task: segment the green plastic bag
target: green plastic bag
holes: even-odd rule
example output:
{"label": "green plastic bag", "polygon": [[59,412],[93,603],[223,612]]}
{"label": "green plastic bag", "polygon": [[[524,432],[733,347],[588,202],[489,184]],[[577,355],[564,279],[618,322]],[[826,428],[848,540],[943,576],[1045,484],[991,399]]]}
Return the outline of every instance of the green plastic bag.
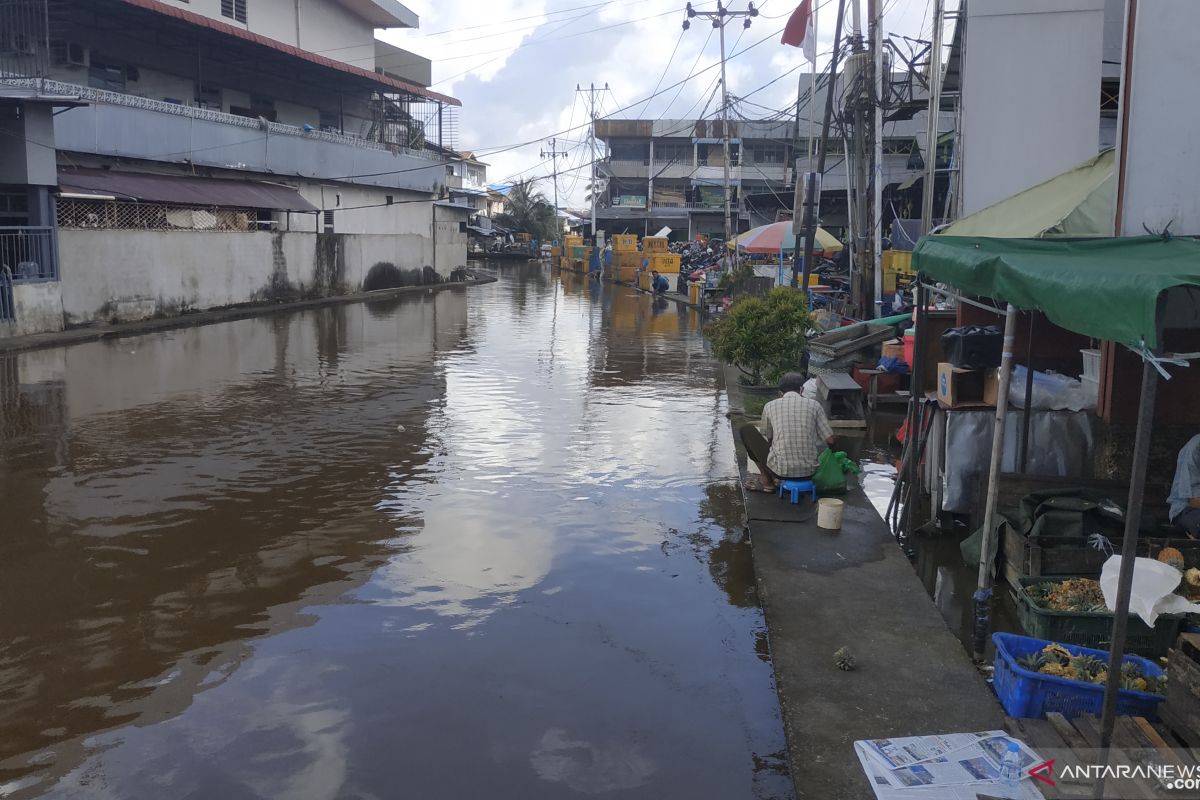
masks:
{"label": "green plastic bag", "polygon": [[814,484],[818,492],[824,494],[844,493],[847,488],[846,473],[851,472],[857,474],[861,472],[861,468],[854,462],[848,458],[847,453],[843,451],[835,452],[826,447],[819,457],[819,466],[812,478]]}

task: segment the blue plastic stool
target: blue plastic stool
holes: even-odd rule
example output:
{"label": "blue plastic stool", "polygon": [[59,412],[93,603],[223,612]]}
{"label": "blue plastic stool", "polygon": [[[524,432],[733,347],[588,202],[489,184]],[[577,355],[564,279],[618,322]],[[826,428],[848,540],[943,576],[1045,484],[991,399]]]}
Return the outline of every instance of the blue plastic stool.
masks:
{"label": "blue plastic stool", "polygon": [[778,494],[781,498],[785,491],[790,492],[792,504],[798,504],[801,492],[808,492],[811,496],[812,501],[815,503],[817,499],[817,492],[814,484],[812,480],[780,480]]}

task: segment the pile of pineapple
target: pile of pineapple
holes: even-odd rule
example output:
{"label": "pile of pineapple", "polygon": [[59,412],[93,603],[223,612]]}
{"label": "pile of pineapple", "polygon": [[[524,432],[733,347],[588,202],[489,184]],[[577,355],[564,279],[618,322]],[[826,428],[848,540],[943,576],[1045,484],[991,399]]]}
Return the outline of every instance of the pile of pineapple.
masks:
{"label": "pile of pineapple", "polygon": [[1036,604],[1044,608],[1061,612],[1106,612],[1107,608],[1099,581],[1088,578],[1073,578],[1065,580],[1045,582],[1028,587],[1026,591]]}
{"label": "pile of pineapple", "polygon": [[[1051,643],[1044,648],[1017,659],[1018,665],[1027,670],[1043,674],[1091,684],[1106,685],[1108,678],[1108,664],[1103,659],[1087,654],[1073,655],[1061,644]],[[1123,660],[1121,670],[1120,688],[1160,694],[1165,694],[1166,676],[1144,676],[1138,665],[1128,660]]]}

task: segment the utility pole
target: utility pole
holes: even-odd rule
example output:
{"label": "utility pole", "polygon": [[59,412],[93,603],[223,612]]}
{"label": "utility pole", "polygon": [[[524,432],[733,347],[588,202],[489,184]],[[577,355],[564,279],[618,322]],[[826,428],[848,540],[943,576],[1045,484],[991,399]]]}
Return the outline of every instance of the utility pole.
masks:
{"label": "utility pole", "polygon": [[833,108],[833,100],[838,77],[837,73],[846,0],[839,0],[839,4],[830,69],[830,75],[826,92],[826,101],[816,170],[808,175],[808,182],[810,202],[804,203],[804,252],[802,264],[803,278],[800,284],[794,265],[792,282],[793,286],[801,285],[807,294],[809,290],[809,278],[811,274],[817,224],[815,210],[816,176],[824,174],[828,144],[828,137]]}
{"label": "utility pole", "polygon": [[729,19],[744,18],[743,27],[748,29],[751,25],[751,19],[760,13],[751,1],[746,11],[730,11],[718,0],[716,12],[698,12],[692,6],[691,1],[686,4],[686,17],[682,26],[684,30],[688,30],[691,24],[690,20],[697,17],[711,21],[712,27],[718,29],[721,53],[721,73],[720,77],[722,93],[721,114],[724,160],[723,181],[725,246],[731,241],[734,235],[731,213],[731,180],[729,118],[728,120],[729,98],[726,75],[725,24]]}
{"label": "utility pole", "polygon": [[883,282],[882,266],[883,218],[882,197],[883,179],[882,130],[885,79],[890,82],[891,76],[885,73],[885,63],[882,43],[883,31],[883,11],[879,0],[868,0],[873,83],[872,94],[872,132],[871,211],[871,234],[874,243],[871,250],[874,303],[872,309],[864,309],[864,315],[876,318],[882,316]]}
{"label": "utility pole", "polygon": [[937,170],[938,135],[942,88],[942,63],[944,8],[943,0],[934,0],[932,45],[930,52],[929,83],[929,99],[925,156],[925,173],[922,192],[921,235],[928,234],[933,226],[933,209]]}
{"label": "utility pole", "polygon": [[597,105],[596,100],[597,93],[609,90],[607,82],[602,89],[597,89],[593,82],[586,91],[577,84],[577,92],[588,94],[589,113],[591,121],[589,136],[589,150],[591,165],[591,176],[590,180],[591,196],[591,226],[593,243],[596,244],[597,224],[597,210],[596,147],[595,125],[597,117],[596,109]]}
{"label": "utility pole", "polygon": [[554,186],[553,192],[554,196],[555,232],[556,241],[561,236],[562,230],[562,226],[558,216],[559,209],[557,177],[557,158],[561,156],[567,156],[566,152],[556,150],[556,139],[550,138],[550,151],[541,150],[539,157],[544,160],[548,158],[553,159],[552,178]]}

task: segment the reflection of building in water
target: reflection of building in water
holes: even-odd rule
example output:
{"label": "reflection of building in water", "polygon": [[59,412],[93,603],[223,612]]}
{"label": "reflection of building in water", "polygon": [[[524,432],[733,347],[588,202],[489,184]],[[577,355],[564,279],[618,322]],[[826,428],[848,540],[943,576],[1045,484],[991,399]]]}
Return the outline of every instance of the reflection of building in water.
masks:
{"label": "reflection of building in water", "polygon": [[231,667],[243,656],[245,638],[309,623],[300,608],[360,585],[394,548],[398,522],[377,508],[390,481],[422,481],[428,459],[428,415],[445,392],[445,376],[434,367],[438,348],[458,349],[465,333],[466,300],[460,292],[444,292],[398,304],[390,314],[368,313],[364,306],[348,306],[0,357],[0,500],[7,522],[0,544],[0,607],[18,612],[0,615],[0,691],[7,708],[0,730],[0,767],[27,768],[23,754],[59,742],[58,773],[79,737],[140,717],[153,704],[157,717],[185,708],[205,677]]}
{"label": "reflection of building in water", "polygon": [[600,324],[602,335],[595,339],[593,353],[593,381],[597,386],[623,384],[647,380],[660,381],[685,378],[701,363],[704,369],[712,369],[701,338],[680,337],[681,332],[699,329],[699,316],[695,310],[683,305],[637,292],[627,287],[609,285],[604,288],[608,301]]}

